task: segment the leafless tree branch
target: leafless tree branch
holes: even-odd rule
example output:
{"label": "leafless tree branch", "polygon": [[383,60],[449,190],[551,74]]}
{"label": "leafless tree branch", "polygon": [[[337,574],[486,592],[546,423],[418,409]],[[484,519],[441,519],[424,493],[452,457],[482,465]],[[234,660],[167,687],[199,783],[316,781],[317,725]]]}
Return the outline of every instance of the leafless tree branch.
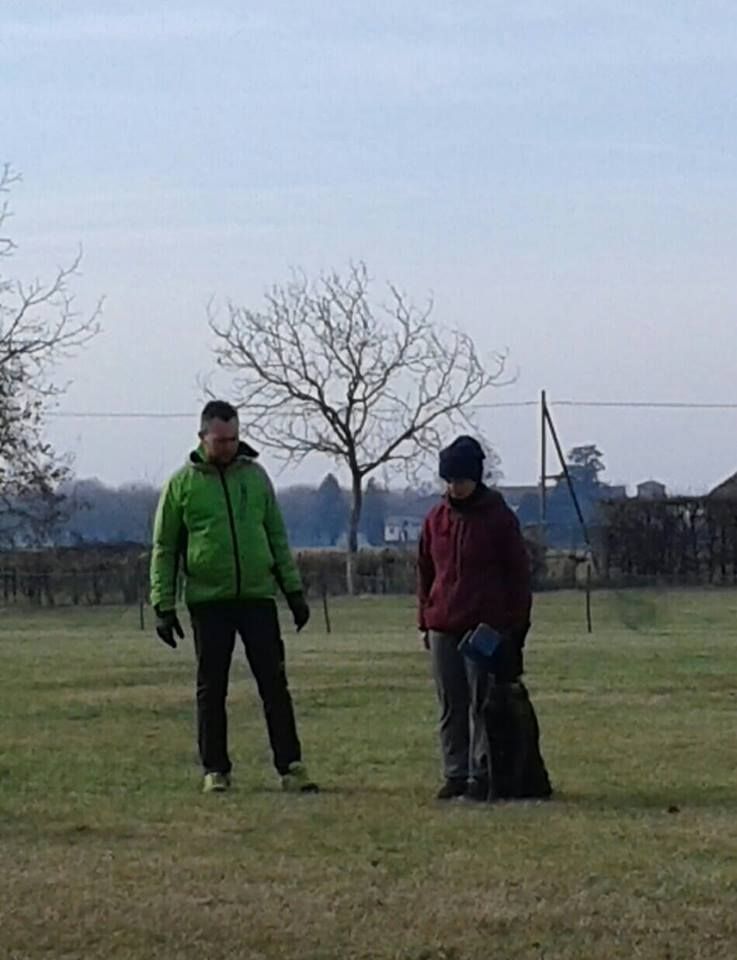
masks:
{"label": "leafless tree branch", "polygon": [[347,467],[353,480],[354,511],[349,539],[354,550],[364,479],[380,468],[399,468],[411,473],[437,451],[442,433],[451,428],[473,429],[473,405],[488,389],[505,383],[505,354],[496,354],[487,361],[481,358],[471,337],[459,330],[446,330],[432,321],[432,301],[420,310],[395,286],[389,285],[387,302],[376,307],[371,298],[371,280],[364,264],[356,264],[343,276],[332,272],[311,285],[303,274],[295,272],[287,283],[269,290],[263,310],[257,311],[228,303],[224,318],[211,306],[208,312],[218,366],[233,375],[236,397],[254,436],[285,460],[301,459],[313,452],[323,453]]}
{"label": "leafless tree branch", "polygon": [[[0,536],[6,536],[20,522],[27,529],[30,521],[58,507],[57,490],[69,471],[69,459],[57,455],[42,436],[48,406],[65,390],[65,384],[56,382],[52,373],[60,361],[76,353],[99,332],[102,301],[87,315],[80,315],[70,286],[80,270],[81,250],[68,266],[59,266],[48,283],[38,279],[24,282],[0,273]],[[0,171],[0,196],[5,195],[20,178],[7,164]],[[3,236],[0,240],[0,262],[5,262],[17,248],[12,238]],[[4,229],[10,213],[6,196],[0,204],[0,231]]]}

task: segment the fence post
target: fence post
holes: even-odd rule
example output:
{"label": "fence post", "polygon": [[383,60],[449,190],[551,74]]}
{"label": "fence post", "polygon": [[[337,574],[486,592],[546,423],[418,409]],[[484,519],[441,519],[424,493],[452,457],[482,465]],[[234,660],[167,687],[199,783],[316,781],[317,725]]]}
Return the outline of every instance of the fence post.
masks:
{"label": "fence post", "polygon": [[331,625],[328,602],[328,597],[327,584],[325,578],[322,576],[320,583],[325,624],[327,634],[331,634]]}
{"label": "fence post", "polygon": [[139,623],[141,631],[145,631],[145,610],[146,588],[143,572],[141,567],[140,556],[136,563],[136,578],[138,598],[139,614]]}

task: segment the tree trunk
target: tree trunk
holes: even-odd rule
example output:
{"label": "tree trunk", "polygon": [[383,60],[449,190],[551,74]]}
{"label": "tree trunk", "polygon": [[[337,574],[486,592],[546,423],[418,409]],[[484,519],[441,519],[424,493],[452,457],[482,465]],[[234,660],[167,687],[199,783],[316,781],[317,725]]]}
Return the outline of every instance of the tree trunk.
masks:
{"label": "tree trunk", "polygon": [[346,572],[347,588],[349,595],[353,596],[357,593],[356,564],[358,549],[358,533],[363,501],[362,477],[354,472],[352,478],[352,494],[351,511],[349,520],[348,541],[348,546],[346,558]]}

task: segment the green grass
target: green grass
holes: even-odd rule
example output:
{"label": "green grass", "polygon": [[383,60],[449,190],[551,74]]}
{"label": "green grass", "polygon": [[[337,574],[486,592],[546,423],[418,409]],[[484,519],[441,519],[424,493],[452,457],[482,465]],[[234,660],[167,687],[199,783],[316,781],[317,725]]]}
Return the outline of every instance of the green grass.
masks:
{"label": "green grass", "polygon": [[234,665],[230,710],[235,789],[226,796],[202,796],[194,749],[193,662],[190,639],[175,653],[137,629],[137,612],[114,609],[0,612],[0,958],[44,958],[272,958],[404,960],[680,959],[737,957],[737,593],[685,592],[595,595],[593,637],[584,634],[582,597],[553,593],[538,597],[528,659],[528,681],[542,724],[544,754],[558,793],[553,803],[475,808],[432,801],[439,780],[434,697],[426,656],[417,643],[410,601],[369,599],[334,604],[334,633],[325,636],[318,615],[307,633],[288,640],[290,674],[306,759],[325,790],[317,797],[282,796],[272,772],[259,705],[241,654]]}

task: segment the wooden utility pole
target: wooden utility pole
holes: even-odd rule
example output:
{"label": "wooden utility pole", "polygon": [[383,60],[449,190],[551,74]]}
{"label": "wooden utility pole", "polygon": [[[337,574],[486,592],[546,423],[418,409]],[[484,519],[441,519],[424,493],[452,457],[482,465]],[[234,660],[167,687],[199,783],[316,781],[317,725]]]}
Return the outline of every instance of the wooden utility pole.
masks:
{"label": "wooden utility pole", "polygon": [[546,390],[541,390],[541,413],[540,424],[541,428],[540,443],[541,464],[539,505],[540,509],[539,517],[541,540],[545,544],[545,527],[547,516],[547,493],[546,489],[547,475],[547,413]]}
{"label": "wooden utility pole", "polygon": [[575,488],[547,402],[546,390],[541,390],[541,436],[540,440],[541,460],[540,489],[540,534],[542,546],[546,547],[547,499],[546,483],[548,479],[558,479],[547,474],[547,435],[549,430],[561,468],[561,474],[565,479],[570,497],[577,516],[587,551],[586,596],[586,619],[588,632],[592,633],[591,596],[591,566],[597,567],[587,526]]}

